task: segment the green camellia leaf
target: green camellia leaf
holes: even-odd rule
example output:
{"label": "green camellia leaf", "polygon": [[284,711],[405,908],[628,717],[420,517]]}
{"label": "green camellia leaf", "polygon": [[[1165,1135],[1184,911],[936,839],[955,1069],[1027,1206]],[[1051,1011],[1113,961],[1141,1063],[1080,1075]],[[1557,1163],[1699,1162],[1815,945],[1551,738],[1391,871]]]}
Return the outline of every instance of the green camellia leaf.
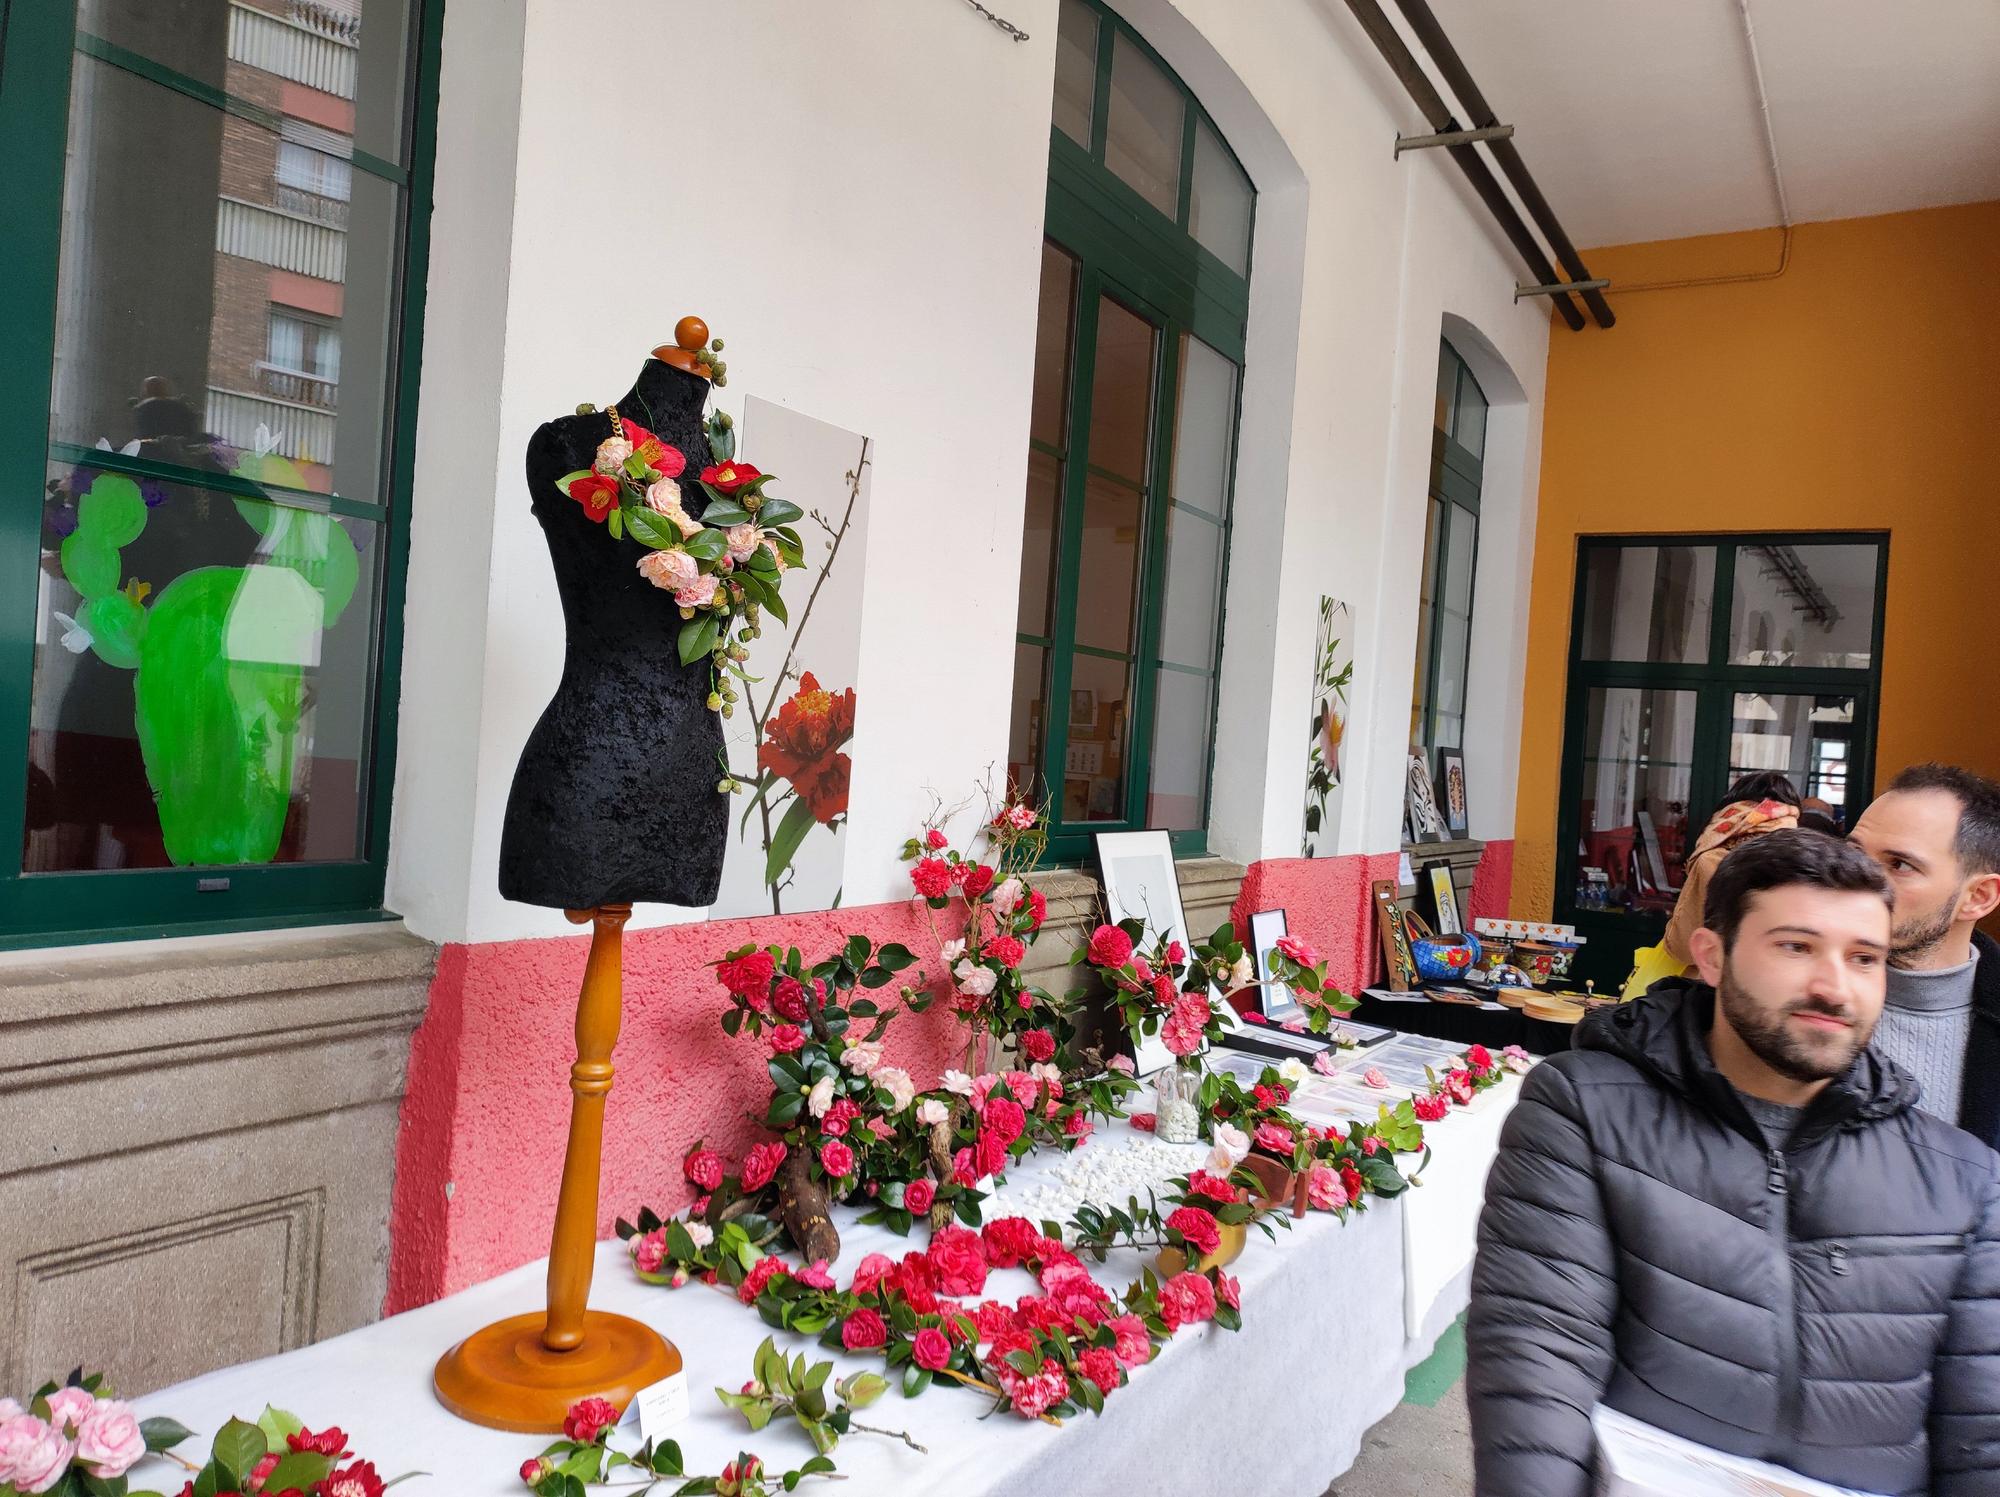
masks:
{"label": "green camellia leaf", "polygon": [[193,1432],[171,1418],[157,1417],[141,1421],[140,1431],[148,1453],[158,1453],[168,1450],[191,1437]]}
{"label": "green camellia leaf", "polygon": [[914,964],[916,958],[908,948],[898,943],[890,942],[880,947],[875,954],[876,960],[883,967],[893,972],[901,971]]}
{"label": "green camellia leaf", "polygon": [[[269,1451],[285,1453],[289,1436],[302,1433],[305,1429],[303,1421],[290,1412],[267,1405],[257,1421],[258,1427],[265,1433]],[[284,1486],[270,1488],[274,1491],[284,1491]],[[292,1483],[304,1487],[310,1483]]]}
{"label": "green camellia leaf", "polygon": [[269,1450],[269,1443],[263,1431],[257,1425],[232,1417],[216,1435],[211,1452],[213,1461],[237,1479],[233,1484],[239,1486]]}
{"label": "green camellia leaf", "polygon": [[775,587],[773,587],[768,598],[763,605],[766,611],[772,615],[781,625],[789,622],[788,611]]}
{"label": "green camellia leaf", "polygon": [[555,484],[564,496],[569,498],[569,489],[571,484],[581,479],[592,477],[592,470],[587,468],[572,471],[561,476],[555,480]]}
{"label": "green camellia leaf", "polygon": [[266,1480],[265,1490],[280,1493],[292,1489],[308,1491],[332,1473],[335,1463],[333,1457],[313,1452],[293,1452],[285,1454]]}
{"label": "green camellia leaf", "polygon": [[723,555],[727,547],[726,537],[720,529],[706,528],[687,538],[683,547],[700,561],[714,561]]}
{"label": "green camellia leaf", "polygon": [[771,528],[789,524],[802,518],[803,512],[797,505],[781,498],[765,497],[757,515],[760,525]]}
{"label": "green camellia leaf", "polygon": [[687,665],[713,652],[719,628],[716,617],[712,612],[683,624],[678,639],[678,651],[681,664]]}
{"label": "green camellia leaf", "polygon": [[887,1380],[876,1374],[863,1372],[847,1379],[837,1388],[849,1409],[857,1410],[864,1409],[878,1400],[888,1391],[889,1385]]}
{"label": "green camellia leaf", "polygon": [[703,526],[726,527],[750,522],[752,518],[749,512],[731,501],[725,499],[708,505],[700,516]]}
{"label": "green camellia leaf", "polygon": [[607,530],[614,539],[622,539],[624,530],[624,511],[618,507],[614,507],[609,512],[606,519]]}
{"label": "green camellia leaf", "polygon": [[669,519],[646,508],[636,507],[626,513],[625,522],[634,539],[655,549],[670,549],[680,544],[681,534],[679,527]]}
{"label": "green camellia leaf", "polygon": [[682,1454],[677,1442],[668,1439],[655,1448],[652,1454],[651,1468],[656,1474],[666,1476],[677,1476],[683,1474],[684,1468]]}

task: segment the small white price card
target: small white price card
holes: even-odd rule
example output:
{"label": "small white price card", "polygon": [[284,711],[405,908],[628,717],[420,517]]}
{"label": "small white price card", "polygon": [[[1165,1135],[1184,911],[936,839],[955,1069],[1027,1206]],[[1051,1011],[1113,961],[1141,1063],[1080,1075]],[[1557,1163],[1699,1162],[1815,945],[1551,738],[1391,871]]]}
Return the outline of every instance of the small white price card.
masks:
{"label": "small white price card", "polygon": [[640,1391],[633,1402],[638,1412],[642,1439],[656,1441],[666,1436],[669,1431],[686,1421],[690,1413],[690,1398],[686,1371],[684,1369]]}

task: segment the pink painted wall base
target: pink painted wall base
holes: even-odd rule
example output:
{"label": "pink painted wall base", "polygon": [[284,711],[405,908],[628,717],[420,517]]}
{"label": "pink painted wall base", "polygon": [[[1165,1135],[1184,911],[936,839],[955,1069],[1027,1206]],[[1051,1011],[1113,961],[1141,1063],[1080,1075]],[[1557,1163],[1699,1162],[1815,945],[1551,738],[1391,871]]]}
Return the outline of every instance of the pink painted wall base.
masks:
{"label": "pink painted wall base", "polygon": [[1392,853],[1308,859],[1272,859],[1251,865],[1231,914],[1240,933],[1247,932],[1251,913],[1277,908],[1286,910],[1288,933],[1308,941],[1329,964],[1329,977],[1341,990],[1352,993],[1371,982],[1380,966],[1370,887],[1375,880],[1396,879],[1400,855]]}

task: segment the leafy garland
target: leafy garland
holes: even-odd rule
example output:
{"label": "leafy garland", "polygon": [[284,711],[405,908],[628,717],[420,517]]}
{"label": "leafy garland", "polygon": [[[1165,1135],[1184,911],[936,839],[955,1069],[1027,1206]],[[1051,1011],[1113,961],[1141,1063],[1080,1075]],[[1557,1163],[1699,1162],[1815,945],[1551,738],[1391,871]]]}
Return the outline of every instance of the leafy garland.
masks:
{"label": "leafy garland", "polygon": [[716,1475],[688,1476],[678,1442],[646,1440],[634,1453],[612,1448],[609,1438],[620,1421],[620,1410],[607,1400],[594,1397],[581,1400],[569,1408],[563,1426],[563,1436],[519,1467],[520,1480],[536,1497],[584,1497],[587,1486],[611,1484],[612,1474],[623,1469],[635,1473],[635,1479],[616,1484],[640,1497],[675,1481],[666,1497],[774,1497],[774,1490],[793,1491],[808,1477],[832,1477],[834,1463],[821,1453],[782,1475],[769,1473],[758,1456],[742,1451]]}

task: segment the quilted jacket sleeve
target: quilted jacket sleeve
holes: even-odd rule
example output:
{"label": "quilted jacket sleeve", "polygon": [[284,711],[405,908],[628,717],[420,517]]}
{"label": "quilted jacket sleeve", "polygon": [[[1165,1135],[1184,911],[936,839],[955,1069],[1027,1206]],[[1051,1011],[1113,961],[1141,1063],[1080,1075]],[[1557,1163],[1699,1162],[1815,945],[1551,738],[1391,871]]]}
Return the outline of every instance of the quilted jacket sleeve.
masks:
{"label": "quilted jacket sleeve", "polygon": [[1974,1494],[2000,1494],[2000,1181],[1989,1185],[1978,1233],[1968,1251],[1951,1301],[1944,1345],[1934,1368],[1930,1422],[1933,1497],[1970,1497]]}
{"label": "quilted jacket sleeve", "polygon": [[1617,1300],[1616,1261],[1576,1088],[1557,1062],[1536,1067],[1506,1125],[1486,1187],[1468,1321],[1468,1388],[1478,1497],[1587,1497],[1592,1485],[1594,1440],[1589,1415],[1610,1380],[1613,1362],[1613,1321]]}

